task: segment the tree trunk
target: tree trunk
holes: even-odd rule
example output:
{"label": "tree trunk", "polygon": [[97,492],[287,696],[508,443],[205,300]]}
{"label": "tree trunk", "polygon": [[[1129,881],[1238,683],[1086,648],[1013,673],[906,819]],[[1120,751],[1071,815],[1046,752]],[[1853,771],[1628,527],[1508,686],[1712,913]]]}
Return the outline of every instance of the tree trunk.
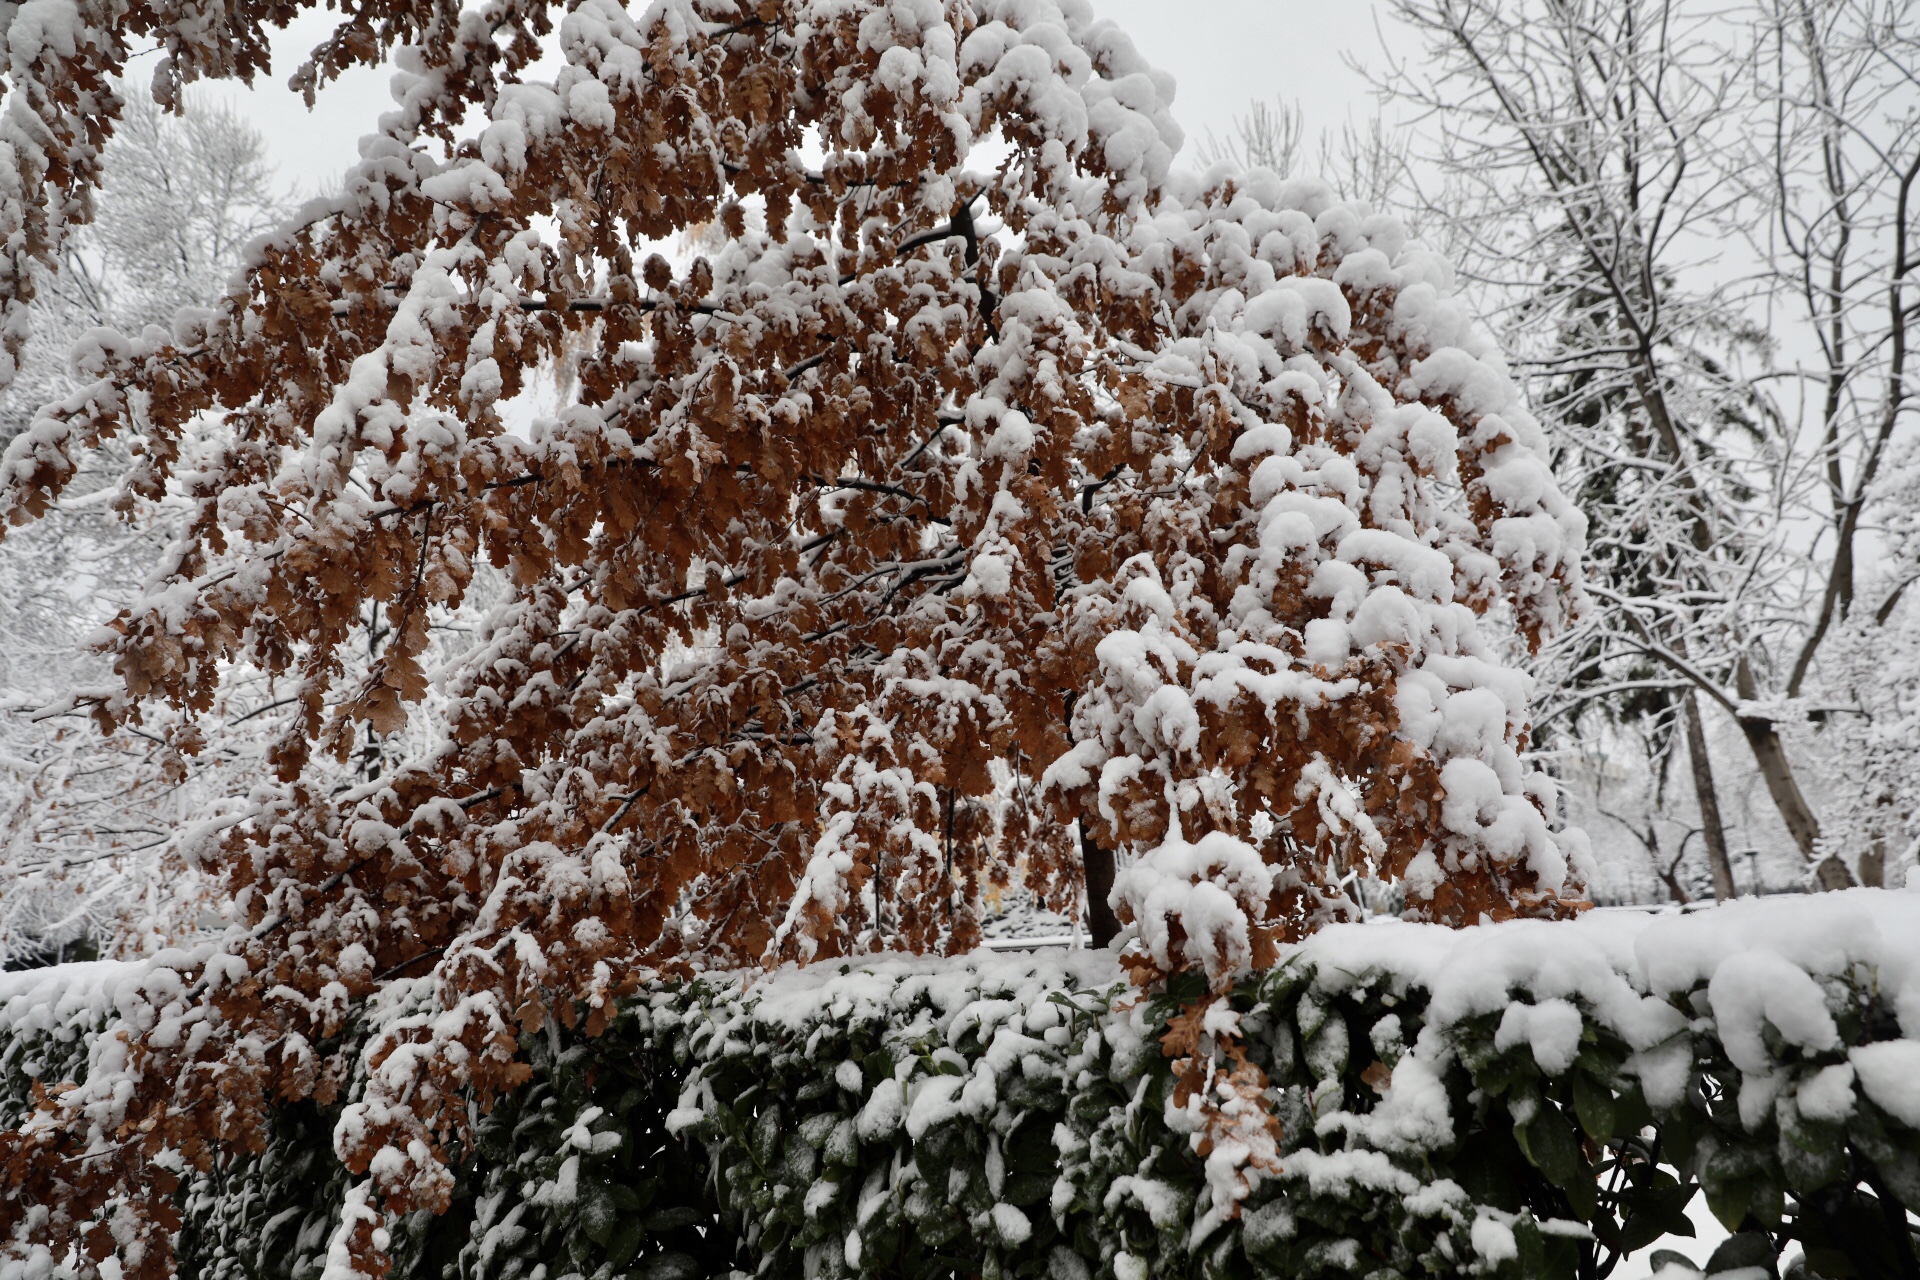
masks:
{"label": "tree trunk", "polygon": [[1878,888],[1884,887],[1886,852],[1885,841],[1877,838],[1870,849],[1860,855],[1858,863],[1858,881],[1865,886]]}
{"label": "tree trunk", "polygon": [[[1738,716],[1737,720],[1747,740],[1770,793],[1790,833],[1806,861],[1813,864],[1818,856],[1819,823],[1798,785],[1773,721],[1762,717]],[[1814,873],[1822,891],[1850,887],[1854,882],[1852,874],[1836,855],[1819,860]],[[1743,655],[1736,665],[1737,692],[1742,700],[1752,700],[1757,694],[1748,659]]]}
{"label": "tree trunk", "polygon": [[1081,825],[1080,842],[1090,935],[1093,947],[1105,948],[1119,932],[1120,924],[1109,900],[1115,879],[1115,863],[1112,851],[1100,848]]}
{"label": "tree trunk", "polygon": [[1696,691],[1689,688],[1683,700],[1683,712],[1692,776],[1704,839],[1709,857],[1715,900],[1724,901],[1737,895],[1728,852],[1724,827],[1718,805],[1716,788]]}
{"label": "tree trunk", "polygon": [[1650,823],[1647,834],[1642,837],[1652,859],[1656,875],[1667,888],[1673,902],[1683,906],[1691,902],[1691,897],[1678,875],[1678,867],[1684,856],[1685,843],[1683,839],[1680,853],[1664,865],[1660,862],[1664,855],[1660,848],[1654,826]]}

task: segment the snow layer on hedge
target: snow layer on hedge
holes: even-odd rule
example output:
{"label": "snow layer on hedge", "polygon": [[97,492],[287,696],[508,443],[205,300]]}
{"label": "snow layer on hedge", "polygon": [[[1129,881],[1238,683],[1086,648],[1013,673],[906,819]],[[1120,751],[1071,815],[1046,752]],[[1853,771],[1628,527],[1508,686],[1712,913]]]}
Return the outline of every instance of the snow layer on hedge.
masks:
{"label": "snow layer on hedge", "polygon": [[[1763,1033],[1769,1025],[1785,1045],[1830,1052],[1840,1043],[1822,982],[1864,966],[1877,972],[1878,989],[1897,1011],[1905,1040],[1854,1049],[1853,1071],[1807,1084],[1811,1111],[1845,1114],[1855,1085],[1903,1123],[1920,1118],[1920,894],[1861,889],[1834,894],[1741,900],[1696,913],[1595,910],[1572,922],[1512,921],[1462,930],[1393,921],[1329,927],[1284,954],[1323,995],[1383,982],[1400,994],[1423,990],[1429,1003],[1412,1051],[1398,1058],[1383,1104],[1371,1114],[1330,1120],[1383,1150],[1414,1150],[1447,1140],[1451,1123],[1439,1077],[1459,1027],[1473,1018],[1498,1015],[1497,1049],[1525,1044],[1544,1074],[1559,1075],[1573,1063],[1588,1014],[1631,1046],[1630,1068],[1655,1108],[1678,1104],[1695,1060],[1689,1029],[1715,1035],[1741,1072],[1764,1077],[1777,1067]],[[955,960],[893,957],[717,978],[714,1039],[797,1036],[823,1024],[875,1023],[939,1034],[955,1045],[971,1029],[989,1049],[973,1064],[954,1062],[963,1075],[916,1083],[909,1071],[876,1089],[861,1118],[862,1136],[877,1137],[904,1124],[920,1132],[963,1109],[982,1116],[995,1094],[991,1077],[1019,1061],[1052,992],[1097,990],[1124,981],[1117,962],[1107,953],[1057,952],[1022,955],[980,954]],[[1153,1028],[1117,1012],[1106,1031],[1109,1043],[1143,1045]],[[1697,989],[1706,994],[1705,1021],[1693,1022],[1675,1004]],[[695,1121],[703,1100],[688,1096],[680,1124]]]}
{"label": "snow layer on hedge", "polygon": [[961,959],[896,955],[782,968],[764,976],[754,972],[721,977],[718,984],[737,984],[741,995],[751,999],[754,1021],[790,1031],[804,1030],[822,1021],[883,1021],[895,1012],[925,1003],[943,1014],[943,1032],[960,1012],[989,1017],[991,1010],[971,1008],[978,1000],[1003,1001],[1008,1008],[1043,1002],[1048,993],[1063,989],[1094,989],[1123,979],[1116,960],[1109,952],[1059,950],[1028,952],[977,952]]}
{"label": "snow layer on hedge", "polygon": [[76,1023],[92,1023],[117,1006],[117,994],[123,985],[136,985],[147,966],[142,962],[101,960],[0,974],[0,1032],[11,1038],[75,1027]]}
{"label": "snow layer on hedge", "polygon": [[[1325,1113],[1316,1125],[1377,1151],[1411,1153],[1448,1141],[1453,1123],[1440,1079],[1466,1023],[1493,1018],[1496,1050],[1524,1046],[1548,1077],[1569,1069],[1589,1018],[1619,1036],[1633,1051],[1628,1064],[1654,1108],[1676,1105],[1694,1068],[1697,1034],[1714,1037],[1743,1076],[1770,1079],[1784,1050],[1843,1057],[1800,1080],[1797,1105],[1807,1116],[1841,1118],[1853,1111],[1856,1092],[1905,1125],[1920,1123],[1920,893],[1859,889],[1841,893],[1739,901],[1693,913],[1594,910],[1571,922],[1513,921],[1462,930],[1393,921],[1329,927],[1283,954],[1283,963],[1306,977],[1311,997],[1332,997],[1362,986],[1427,997],[1419,1026],[1375,1028],[1375,1039],[1410,1036],[1406,1052],[1375,1051],[1394,1060],[1384,1098],[1368,1114]],[[692,1031],[694,1061],[711,1060],[768,1040],[802,1043],[826,1027],[873,1026],[888,1036],[946,1043],[932,1072],[903,1057],[884,1080],[841,1069],[834,1079],[860,1099],[857,1130],[862,1140],[915,1139],[957,1118],[989,1122],[1009,1080],[1025,1073],[1085,1070],[1068,1062],[1086,1048],[1068,1044],[1057,995],[1090,992],[1106,1054],[1116,1063],[1159,1052],[1143,1003],[1106,998],[1125,981],[1110,952],[977,953],[959,960],[898,956],[708,977],[696,999],[665,990],[654,999],[654,1017]],[[0,976],[0,1028],[11,1070],[37,1076],[40,1065],[16,1050],[33,1038],[90,1038],[87,1089],[104,1099],[123,1064],[117,1037],[94,1034],[118,1020],[163,1037],[167,1018],[180,1016],[195,957],[176,951],[138,962],[94,962]],[[1843,1049],[1836,1029],[1830,988],[1862,969],[1870,970],[1879,996],[1896,1012],[1903,1039]],[[1316,1183],[1374,1178],[1356,1150],[1332,1155],[1294,1152],[1292,1173]],[[710,1105],[695,1071],[673,1124],[696,1125]],[[1754,1090],[1755,1125],[1774,1104],[1772,1086]],[[1309,1059],[1348,1048],[1311,1042],[1312,1028],[1301,1026]]]}
{"label": "snow layer on hedge", "polygon": [[[1772,1059],[1763,1042],[1763,1026],[1770,1024],[1785,1042],[1807,1049],[1832,1049],[1838,1038],[1819,979],[1841,977],[1859,964],[1878,971],[1881,992],[1897,1011],[1903,1036],[1920,1040],[1920,893],[1859,889],[1830,894],[1736,900],[1710,910],[1684,913],[1596,910],[1570,922],[1515,921],[1459,931],[1395,922],[1329,927],[1299,948],[1321,989],[1336,990],[1346,978],[1385,972],[1400,989],[1422,988],[1431,995],[1420,1048],[1431,1054],[1444,1030],[1477,1015],[1503,1013],[1502,1040],[1530,1042],[1537,1063],[1551,1075],[1563,1071],[1577,1049],[1580,1018],[1556,1015],[1565,1002],[1578,1001],[1636,1050],[1634,1066],[1652,1104],[1672,1105],[1686,1084],[1691,1052],[1679,1035],[1689,1022],[1671,1002],[1674,996],[1705,986],[1714,1029],[1732,1061],[1745,1073],[1766,1072]],[[1530,1006],[1515,1005],[1515,995],[1529,996]]]}
{"label": "snow layer on hedge", "polygon": [[[1523,995],[1533,1011],[1517,1016],[1508,1036],[1530,1042],[1544,1068],[1564,1053],[1549,1001],[1579,1001],[1637,1050],[1650,1055],[1685,1025],[1670,998],[1705,985],[1715,1025],[1736,1065],[1755,1071],[1763,1021],[1789,1042],[1808,1048],[1831,1048],[1835,1032],[1818,983],[1864,965],[1878,971],[1881,992],[1896,1011],[1904,1037],[1920,1042],[1920,892],[1855,889],[1837,893],[1738,900],[1703,911],[1594,910],[1571,922],[1517,920],[1460,930],[1389,920],[1331,926],[1283,953],[1283,961],[1311,970],[1316,988],[1329,993],[1382,974],[1400,991],[1425,990],[1430,999],[1423,1035],[1482,1014],[1501,1013]],[[1042,1003],[1051,991],[1099,989],[1124,980],[1117,960],[1106,951],[979,952],[959,959],[895,956],[711,976],[707,985],[756,1024],[792,1033],[826,1022],[887,1021],[902,1011],[925,1006],[943,1034],[963,1012],[971,1024]],[[143,961],[95,961],[0,975],[0,1037],[17,1038],[149,1009],[189,973],[197,956],[173,950]],[[1861,1071],[1886,1081],[1899,1057]],[[1659,1076],[1655,1057],[1641,1062]]]}
{"label": "snow layer on hedge", "polygon": [[[1474,1202],[1442,1157],[1473,1119],[1453,1112],[1449,1090],[1464,1062],[1478,1073],[1493,1054],[1529,1057],[1545,1079],[1600,1069],[1618,1090],[1635,1080],[1656,1117],[1686,1106],[1689,1085],[1705,1069],[1740,1097],[1734,1123],[1769,1149],[1768,1118],[1844,1121],[1866,1101],[1903,1126],[1920,1119],[1920,1039],[1912,1015],[1920,997],[1920,894],[1858,889],[1841,894],[1741,901],[1698,912],[1593,911],[1572,922],[1513,921],[1462,930],[1394,921],[1330,927],[1283,953],[1280,970],[1207,1013],[1208,1035],[1236,1031],[1265,1048],[1270,1100],[1288,1137],[1276,1168],[1221,1169],[1217,1144],[1186,1187],[1145,1172],[1157,1142],[1198,1143],[1207,1133],[1177,1092],[1148,1088],[1164,1071],[1164,1009],[1132,996],[1110,953],[977,954],[955,960],[886,957],[762,973],[722,975],[652,998],[655,1028],[678,1036],[691,1072],[667,1127],[722,1147],[738,1101],[721,1079],[773,1085],[799,1128],[841,1126],[861,1150],[855,1169],[872,1172],[846,1245],[832,1245],[850,1265],[876,1230],[918,1230],[922,1215],[968,1186],[954,1144],[999,1143],[1034,1113],[1036,1083],[1078,1100],[1093,1089],[1117,1090],[1115,1110],[1066,1107],[1053,1135],[1052,1230],[1067,1233],[1088,1213],[1102,1250],[1152,1230],[1163,1258],[1198,1255],[1234,1238],[1271,1259],[1315,1205],[1365,1217],[1386,1202],[1408,1232],[1452,1250],[1442,1271],[1478,1274],[1514,1260],[1518,1239],[1586,1233],[1578,1221],[1537,1221]],[[966,1208],[975,1235],[1015,1248],[1043,1206],[1001,1210],[997,1155],[983,1165],[996,1200]],[[1862,991],[1898,1010],[1901,1039],[1845,1044],[1837,1018]],[[1376,1100],[1350,1111],[1352,1078],[1369,1061],[1390,1067]],[[784,1188],[768,1184],[751,1201],[772,1231]],[[1626,1055],[1615,1073],[1590,1061],[1596,1034]],[[804,1216],[822,1232],[836,1212],[822,1197]],[[1530,1116],[1541,1095],[1514,1096],[1515,1117]]]}
{"label": "snow layer on hedge", "polygon": [[[763,972],[735,972],[653,991],[638,1014],[640,1042],[675,1046],[681,1092],[666,1128],[706,1143],[718,1167],[749,1142],[763,1181],[742,1183],[737,1208],[772,1224],[792,1198],[790,1229],[810,1231],[849,1270],[881,1233],[917,1230],[928,1215],[961,1209],[975,1237],[997,1250],[1045,1249],[1084,1225],[1102,1248],[1139,1250],[1146,1230],[1161,1261],[1241,1243],[1250,1254],[1278,1258],[1314,1211],[1335,1213],[1325,1247],[1346,1247],[1384,1203],[1397,1230],[1451,1250],[1440,1272],[1475,1275],[1512,1261],[1521,1241],[1586,1229],[1570,1222],[1539,1222],[1477,1203],[1437,1159],[1471,1121],[1449,1107],[1463,1062],[1477,1073],[1498,1055],[1529,1057],[1547,1079],[1583,1069],[1597,1029],[1626,1079],[1604,1072],[1618,1089],[1636,1076],[1656,1116],[1677,1106],[1703,1068],[1740,1099],[1732,1124],[1772,1151],[1766,1121],[1841,1123],[1872,1105],[1912,1144],[1920,1110],[1920,894],[1865,889],[1818,896],[1741,901],[1698,912],[1593,911],[1572,922],[1515,921],[1462,930],[1397,922],[1334,926],[1283,952],[1282,967],[1208,1010],[1207,1035],[1235,1032],[1262,1049],[1288,1143],[1276,1169],[1217,1170],[1218,1146],[1188,1187],[1154,1154],[1203,1134],[1171,1088],[1161,1042],[1165,1010],[1131,996],[1114,954],[1082,951],[982,952],[957,959],[884,956]],[[0,1068],[9,1095],[23,1095],[23,1078],[86,1066],[88,1093],[105,1102],[122,1072],[115,1021],[148,1028],[175,1015],[195,973],[179,952],[137,963],[97,963],[0,976]],[[1050,1189],[1011,1198],[1006,1145],[1040,1119]],[[1865,993],[1897,1014],[1866,1044],[1845,1010]],[[1350,1090],[1362,1064],[1389,1066],[1378,1100],[1359,1106]],[[600,1149],[595,1110],[566,1130],[567,1156]],[[843,1181],[795,1178],[826,1161]],[[1114,1105],[1077,1106],[1104,1090]],[[376,1021],[405,1012],[383,1001]]]}
{"label": "snow layer on hedge", "polygon": [[[1522,994],[1534,1008],[1527,1033],[1544,1066],[1559,1056],[1546,1002],[1579,1000],[1637,1049],[1650,1051],[1686,1025],[1669,999],[1705,984],[1718,1030],[1741,1068],[1746,1046],[1757,1041],[1761,1021],[1770,1022],[1787,1041],[1810,1048],[1832,1046],[1834,1029],[1816,981],[1865,965],[1879,971],[1882,993],[1895,1005],[1904,1036],[1920,1041],[1920,892],[1855,889],[1837,893],[1737,900],[1703,911],[1593,910],[1570,922],[1518,920],[1459,930],[1387,919],[1331,926],[1283,952],[1283,960],[1311,968],[1317,988],[1334,993],[1367,976],[1386,975],[1399,989],[1429,992],[1428,1030],[1507,1009]],[[757,1022],[796,1032],[824,1020],[871,1020],[926,1002],[952,1016],[989,991],[1016,1004],[1030,1004],[1041,991],[1096,988],[1123,979],[1115,958],[1104,952],[979,953],[958,959],[887,957],[717,977],[718,986],[735,985]]]}
{"label": "snow layer on hedge", "polygon": [[[1558,1076],[1572,1065],[1589,1014],[1631,1046],[1629,1068],[1656,1109],[1679,1103],[1696,1059],[1690,1029],[1715,1035],[1736,1067],[1750,1077],[1768,1077],[1778,1065],[1764,1038],[1769,1025],[1784,1044],[1812,1051],[1834,1050],[1840,1042],[1822,983],[1863,965],[1877,972],[1880,993],[1897,1009],[1906,1040],[1857,1048],[1845,1080],[1829,1071],[1805,1084],[1803,1105],[1811,1115],[1848,1113],[1855,1086],[1904,1124],[1920,1118],[1920,894],[1862,889],[1820,896],[1741,900],[1696,913],[1595,910],[1572,922],[1513,921],[1462,930],[1392,921],[1330,927],[1285,953],[1321,994],[1338,994],[1362,982],[1428,994],[1427,1011],[1411,1052],[1397,1058],[1382,1105],[1368,1115],[1328,1115],[1320,1122],[1384,1151],[1414,1152],[1450,1141],[1452,1121],[1440,1077],[1462,1023],[1497,1014],[1496,1048],[1526,1045],[1544,1074]],[[964,1110],[982,1119],[993,1104],[995,1075],[1020,1061],[1050,992],[1118,985],[1122,971],[1106,953],[1057,952],[1028,955],[981,954],[960,960],[892,958],[732,977],[736,1008],[717,1010],[716,1038],[799,1035],[825,1023],[914,1021],[954,1043],[975,1028],[989,1050],[973,1063],[954,1062],[961,1075],[915,1081],[908,1067],[876,1089],[860,1119],[862,1137],[876,1138],[905,1124],[914,1136]],[[1294,1153],[1295,1172],[1319,1182],[1370,1176],[1351,1161]],[[1145,1049],[1154,1030],[1136,1015],[1111,1016],[1106,1037],[1118,1053]],[[1704,989],[1707,1021],[1689,1022],[1676,998]],[[688,1096],[679,1123],[692,1124],[705,1100]],[[1756,1105],[1770,1105],[1773,1092],[1756,1090]]]}

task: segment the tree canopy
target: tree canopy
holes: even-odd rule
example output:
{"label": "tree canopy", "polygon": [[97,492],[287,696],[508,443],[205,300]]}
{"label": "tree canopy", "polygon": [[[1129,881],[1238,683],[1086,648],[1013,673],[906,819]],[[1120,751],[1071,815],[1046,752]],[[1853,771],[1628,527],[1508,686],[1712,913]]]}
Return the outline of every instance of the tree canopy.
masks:
{"label": "tree canopy", "polygon": [[[350,15],[301,77],[392,56],[397,103],[339,189],[253,242],[229,296],[136,334],[93,330],[74,349],[81,388],[42,409],[0,462],[0,508],[15,527],[43,513],[103,441],[128,442],[118,503],[131,516],[169,491],[191,502],[182,529],[107,645],[124,687],[96,699],[109,731],[165,706],[171,746],[202,750],[224,681],[261,672],[299,713],[268,754],[275,775],[185,843],[231,898],[225,934],[156,963],[168,971],[80,1085],[4,1142],[11,1246],[24,1256],[77,1239],[143,1277],[166,1274],[169,1168],[261,1142],[268,1101],[337,1093],[342,1025],[369,999],[417,1000],[372,1050],[375,1069],[335,1143],[386,1212],[439,1208],[470,1111],[527,1078],[517,1037],[553,1021],[597,1029],[646,973],[974,946],[983,898],[1014,880],[1077,912],[1084,852],[1115,859],[1112,901],[1143,982],[1191,969],[1217,990],[1350,906],[1355,875],[1400,882],[1410,916],[1446,922],[1571,913],[1581,904],[1581,847],[1553,829],[1553,784],[1526,761],[1529,685],[1508,660],[1576,612],[1583,520],[1558,491],[1500,357],[1451,296],[1451,271],[1390,217],[1262,170],[1176,171],[1171,82],[1083,4],[669,0],[638,14],[610,0],[449,7],[397,0]],[[265,30],[292,6],[64,5],[8,29],[9,341],[18,349],[33,270],[87,212],[131,39],[167,50],[155,87],[264,69]],[[434,611],[462,608],[484,562],[511,584],[469,655],[438,670],[427,663]],[[430,744],[395,766],[342,774],[369,737],[415,730]],[[382,1268],[379,1217],[366,1199],[342,1249],[368,1275]],[[389,638],[369,661],[347,650],[375,609]],[[543,378],[566,389],[554,414],[516,416]],[[527,72],[547,46],[562,55],[550,81]]]}

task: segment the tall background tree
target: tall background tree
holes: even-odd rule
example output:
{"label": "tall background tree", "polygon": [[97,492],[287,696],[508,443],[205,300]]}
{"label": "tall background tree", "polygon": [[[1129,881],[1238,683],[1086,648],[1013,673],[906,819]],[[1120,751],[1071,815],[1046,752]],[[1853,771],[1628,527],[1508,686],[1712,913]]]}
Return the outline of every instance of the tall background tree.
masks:
{"label": "tall background tree", "polygon": [[[1425,44],[1426,60],[1394,68],[1377,82],[1416,140],[1412,191],[1428,183],[1423,218],[1464,263],[1483,310],[1496,319],[1554,443],[1556,465],[1590,517],[1595,610],[1544,654],[1540,746],[1640,742],[1650,758],[1649,814],[1630,823],[1665,864],[1686,850],[1660,811],[1677,809],[1696,835],[1716,897],[1735,888],[1721,793],[1728,768],[1759,777],[1792,847],[1822,887],[1881,878],[1882,846],[1909,842],[1914,814],[1859,779],[1856,729],[1901,715],[1899,698],[1879,710],[1859,679],[1821,661],[1837,625],[1863,626],[1897,604],[1898,578],[1881,579],[1882,528],[1903,510],[1896,465],[1912,429],[1904,355],[1917,297],[1912,287],[1913,185],[1920,158],[1920,101],[1911,72],[1918,25],[1910,6],[1880,3],[1695,5],[1673,0],[1601,5],[1576,0],[1396,0],[1391,13]],[[1735,726],[1744,761],[1710,755],[1713,723]],[[1690,805],[1669,807],[1668,765],[1683,758]],[[1853,608],[1863,573],[1874,608]],[[1862,840],[1863,822],[1903,833]],[[1903,671],[1882,674],[1880,689],[1907,682]]]}
{"label": "tall background tree", "polygon": [[1826,832],[1834,855],[1855,860],[1862,881],[1881,883],[1890,854],[1904,871],[1920,844],[1920,808],[1899,778],[1911,775],[1917,749],[1912,717],[1919,672],[1906,641],[1913,617],[1901,604],[1913,576],[1914,446],[1910,353],[1912,326],[1919,315],[1920,197],[1920,23],[1907,5],[1858,3],[1828,6],[1780,1],[1763,12],[1756,41],[1759,99],[1773,108],[1773,128],[1759,157],[1773,159],[1769,172],[1750,160],[1746,171],[1762,179],[1754,201],[1769,213],[1750,242],[1814,341],[1794,343],[1793,418],[1805,435],[1817,432],[1818,482],[1827,517],[1808,580],[1817,602],[1812,623],[1799,637],[1782,693],[1788,706],[1801,699],[1811,742],[1823,740],[1830,761],[1822,790],[1833,798]]}

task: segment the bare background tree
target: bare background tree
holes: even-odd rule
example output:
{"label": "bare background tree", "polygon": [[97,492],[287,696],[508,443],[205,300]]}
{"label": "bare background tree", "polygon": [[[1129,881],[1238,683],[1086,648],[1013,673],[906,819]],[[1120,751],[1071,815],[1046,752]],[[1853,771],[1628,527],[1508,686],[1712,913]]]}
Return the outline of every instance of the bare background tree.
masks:
{"label": "bare background tree", "polygon": [[[1390,12],[1424,41],[1425,59],[1391,67],[1375,81],[1414,155],[1401,193],[1429,190],[1420,215],[1457,257],[1505,339],[1591,524],[1589,542],[1596,608],[1536,664],[1546,687],[1537,745],[1612,761],[1627,753],[1655,822],[1627,822],[1639,843],[1658,825],[1699,831],[1706,883],[1722,898],[1736,890],[1722,796],[1726,775],[1757,777],[1794,852],[1823,888],[1883,878],[1884,847],[1912,829],[1914,809],[1858,785],[1857,731],[1891,717],[1822,654],[1837,628],[1892,625],[1902,582],[1885,578],[1885,520],[1905,509],[1894,474],[1912,424],[1903,380],[1911,291],[1912,186],[1920,159],[1920,99],[1913,76],[1917,15],[1898,3],[1695,5],[1667,0],[1395,0]],[[1666,777],[1685,758],[1685,802]],[[1903,739],[1907,769],[1920,746]],[[1749,819],[1745,841],[1765,842]]]}
{"label": "bare background tree", "polygon": [[1411,167],[1410,138],[1387,125],[1379,113],[1370,114],[1364,122],[1343,121],[1339,129],[1320,131],[1309,155],[1304,116],[1298,102],[1277,98],[1252,102],[1247,115],[1234,117],[1234,133],[1224,140],[1210,133],[1198,148],[1198,157],[1205,165],[1227,160],[1248,167],[1269,168],[1286,177],[1307,174],[1328,182],[1342,199],[1359,201],[1406,216],[1420,213]]}
{"label": "bare background tree", "polygon": [[[229,739],[207,745],[175,739],[163,712],[104,739],[89,721],[89,707],[120,692],[110,662],[87,645],[90,637],[137,593],[179,529],[180,506],[118,483],[134,461],[125,442],[115,441],[89,460],[70,493],[40,523],[12,532],[0,569],[0,955],[4,965],[122,950],[136,952],[192,929],[206,907],[180,843],[246,787],[277,720],[270,714],[243,719]],[[191,102],[183,114],[169,117],[140,94],[130,94],[127,118],[106,155],[106,186],[96,221],[64,245],[59,271],[46,273],[33,304],[34,329],[17,378],[0,402],[0,449],[27,425],[36,406],[78,389],[68,370],[69,352],[98,326],[133,332],[218,297],[249,241],[283,210],[262,137],[232,111]],[[266,691],[250,684],[233,701],[244,718],[248,699],[268,702]]]}

